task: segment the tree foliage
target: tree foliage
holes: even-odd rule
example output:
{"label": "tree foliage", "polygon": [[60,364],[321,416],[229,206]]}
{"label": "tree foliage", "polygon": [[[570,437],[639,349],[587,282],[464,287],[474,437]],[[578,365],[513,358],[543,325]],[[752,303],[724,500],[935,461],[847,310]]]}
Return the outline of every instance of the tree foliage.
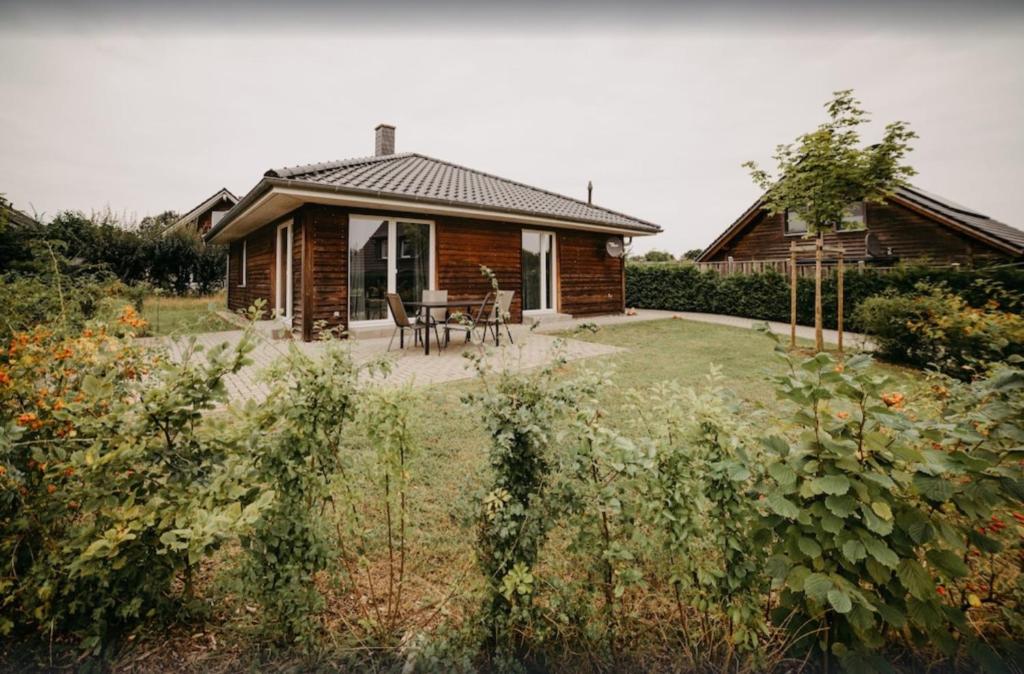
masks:
{"label": "tree foliage", "polygon": [[841,230],[850,204],[858,200],[880,203],[907,179],[917,172],[903,161],[911,149],[910,142],[917,137],[905,122],[898,121],[887,124],[881,141],[866,148],[861,147],[860,127],[869,121],[868,115],[850,89],[835,92],[832,99],[825,105],[829,119],[815,130],[798,137],[796,143],[777,146],[774,156],[777,166],[775,174],[768,173],[751,160],[745,163],[754,181],[764,192],[762,200],[765,209],[773,215],[793,211],[808,223],[808,233]]}

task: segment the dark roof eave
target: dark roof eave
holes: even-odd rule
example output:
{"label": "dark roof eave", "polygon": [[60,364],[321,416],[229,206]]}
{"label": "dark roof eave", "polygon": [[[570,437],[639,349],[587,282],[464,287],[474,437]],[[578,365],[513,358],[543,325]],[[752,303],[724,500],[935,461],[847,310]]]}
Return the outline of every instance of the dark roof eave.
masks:
{"label": "dark roof eave", "polygon": [[276,187],[291,187],[326,193],[370,197],[404,202],[440,205],[478,211],[487,211],[544,218],[570,224],[583,224],[615,230],[629,231],[641,235],[653,235],[663,231],[661,227],[652,223],[641,222],[640,226],[634,227],[591,219],[568,219],[539,212],[499,207],[480,207],[454,200],[414,196],[387,191],[348,187],[343,187],[293,179],[266,176],[249,193],[230,210],[203,238],[208,241],[232,223],[237,216],[259,198]]}

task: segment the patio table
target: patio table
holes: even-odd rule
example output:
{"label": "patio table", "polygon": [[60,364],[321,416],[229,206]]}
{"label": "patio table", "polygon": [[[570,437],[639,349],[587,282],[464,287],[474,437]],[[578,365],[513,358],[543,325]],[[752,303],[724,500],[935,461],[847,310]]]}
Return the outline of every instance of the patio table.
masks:
{"label": "patio table", "polygon": [[[481,298],[468,300],[422,301],[403,302],[408,307],[418,308],[421,311],[424,322],[429,328],[430,320],[430,309],[446,308],[446,310],[455,308],[471,310],[472,308],[480,306],[485,301]],[[425,355],[430,355],[430,348],[429,329],[424,331],[424,343]],[[493,299],[488,303],[493,305]]]}

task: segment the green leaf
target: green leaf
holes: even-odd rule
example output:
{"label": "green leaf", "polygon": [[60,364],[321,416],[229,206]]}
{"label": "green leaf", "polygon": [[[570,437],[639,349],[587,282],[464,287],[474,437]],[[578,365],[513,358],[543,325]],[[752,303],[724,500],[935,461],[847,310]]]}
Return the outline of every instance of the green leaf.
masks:
{"label": "green leaf", "polygon": [[777,514],[788,519],[796,519],[799,514],[799,508],[794,504],[778,492],[773,492],[766,497],[766,503],[771,510]]}
{"label": "green leaf", "polygon": [[862,542],[855,540],[848,540],[842,547],[842,554],[852,563],[856,563],[863,559],[866,555],[866,548]]}
{"label": "green leaf", "polygon": [[902,584],[913,597],[923,601],[934,601],[936,594],[936,590],[933,580],[924,567],[914,559],[904,559],[899,565],[896,572]]}
{"label": "green leaf", "polygon": [[942,571],[947,577],[954,578],[960,578],[969,575],[969,569],[960,557],[951,551],[942,549],[933,549],[926,552],[926,557],[929,562]]}
{"label": "green leaf", "polygon": [[805,578],[803,586],[804,592],[813,599],[819,600],[823,600],[834,587],[833,583],[829,577],[820,573],[811,573]]}
{"label": "green leaf", "polygon": [[927,499],[935,503],[943,503],[951,499],[955,489],[953,484],[949,481],[944,479],[925,476],[921,474],[916,474],[913,480],[914,485],[921,494]]}
{"label": "green leaf", "polygon": [[899,563],[899,558],[884,541],[873,537],[866,536],[863,541],[868,553],[879,563],[890,569],[896,569]]}
{"label": "green leaf", "polygon": [[815,541],[808,537],[801,537],[797,542],[798,547],[804,554],[813,559],[819,558],[821,556],[822,550],[821,546]]}
{"label": "green leaf", "polygon": [[826,497],[825,502],[826,507],[836,516],[844,519],[850,516],[856,510],[857,502],[853,497],[848,495],[838,496],[833,495]]}
{"label": "green leaf", "polygon": [[787,464],[780,462],[772,463],[768,468],[768,472],[771,477],[783,487],[790,487],[795,484],[796,474],[794,470]]}
{"label": "green leaf", "polygon": [[883,501],[875,501],[870,505],[875,514],[884,520],[893,520],[893,514],[890,505]]}
{"label": "green leaf", "polygon": [[852,607],[852,603],[850,597],[845,593],[838,589],[835,589],[828,591],[827,596],[829,602],[834,610],[838,613],[845,614],[851,611]]}
{"label": "green leaf", "polygon": [[841,496],[849,491],[850,485],[849,479],[841,475],[830,475],[815,479],[812,483],[818,493],[824,493],[837,496]]}

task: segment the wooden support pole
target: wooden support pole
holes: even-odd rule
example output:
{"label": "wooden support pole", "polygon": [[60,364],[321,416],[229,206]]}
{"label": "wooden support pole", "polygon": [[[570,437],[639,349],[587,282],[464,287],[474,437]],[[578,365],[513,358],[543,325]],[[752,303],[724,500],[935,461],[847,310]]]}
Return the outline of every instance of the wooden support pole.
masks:
{"label": "wooden support pole", "polygon": [[823,248],[823,242],[820,232],[816,241],[815,260],[815,347],[816,352],[820,352],[824,350],[822,321],[823,317],[822,306],[822,270]]}
{"label": "wooden support pole", "polygon": [[837,269],[837,317],[838,339],[838,350],[841,355],[843,351],[844,292],[844,255],[841,250],[838,254]]}
{"label": "wooden support pole", "polygon": [[798,281],[797,268],[797,256],[795,243],[791,243],[790,250],[790,295],[791,303],[790,348],[795,350],[796,344],[797,301],[797,285]]}

